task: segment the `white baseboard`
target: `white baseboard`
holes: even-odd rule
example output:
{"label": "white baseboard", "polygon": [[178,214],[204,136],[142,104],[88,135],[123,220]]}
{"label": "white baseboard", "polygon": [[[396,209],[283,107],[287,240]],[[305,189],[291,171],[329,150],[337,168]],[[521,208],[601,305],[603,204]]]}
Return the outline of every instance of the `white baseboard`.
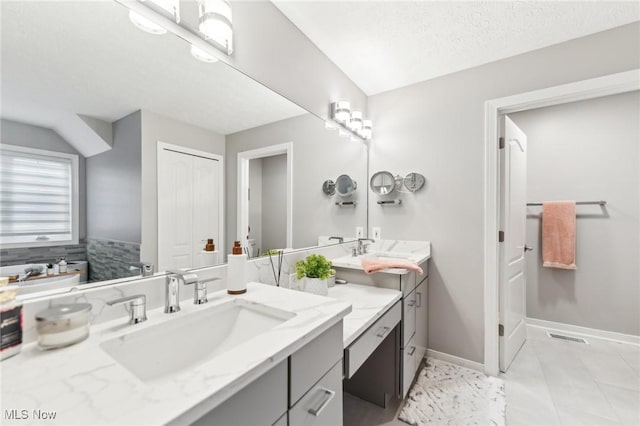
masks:
{"label": "white baseboard", "polygon": [[480,363],[476,362],[463,358],[441,352],[430,349],[427,349],[426,356],[432,358],[447,362],[467,368],[482,372],[484,372],[484,365]]}
{"label": "white baseboard", "polygon": [[567,333],[584,337],[588,337],[629,344],[640,345],[640,336],[631,335],[603,330],[594,329],[590,328],[572,325],[549,321],[532,318],[527,318],[526,321],[528,327],[535,327]]}

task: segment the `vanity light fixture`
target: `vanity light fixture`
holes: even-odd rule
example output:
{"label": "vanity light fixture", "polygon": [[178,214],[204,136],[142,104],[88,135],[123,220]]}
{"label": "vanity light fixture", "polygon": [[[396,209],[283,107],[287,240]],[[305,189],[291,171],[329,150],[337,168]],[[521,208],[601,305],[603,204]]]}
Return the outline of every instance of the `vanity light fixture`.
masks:
{"label": "vanity light fixture", "polygon": [[[366,141],[372,138],[372,121],[368,119],[363,119],[363,113],[359,110],[355,110],[351,111],[350,106],[350,102],[345,100],[341,100],[331,103],[331,115],[332,121],[339,129],[340,136],[351,136],[353,140],[361,139]],[[327,121],[325,125],[326,129],[331,129],[336,128]]]}
{"label": "vanity light fixture", "polygon": [[206,40],[215,44],[229,56],[233,51],[232,8],[230,2],[226,0],[198,0],[199,20],[198,30],[204,35]]}
{"label": "vanity light fixture", "polygon": [[[161,35],[167,33],[167,30],[150,19],[130,9],[129,14],[129,19],[136,27],[148,33],[156,35]],[[172,17],[176,23],[180,23],[180,14],[179,10],[180,0],[146,0],[158,10]]]}

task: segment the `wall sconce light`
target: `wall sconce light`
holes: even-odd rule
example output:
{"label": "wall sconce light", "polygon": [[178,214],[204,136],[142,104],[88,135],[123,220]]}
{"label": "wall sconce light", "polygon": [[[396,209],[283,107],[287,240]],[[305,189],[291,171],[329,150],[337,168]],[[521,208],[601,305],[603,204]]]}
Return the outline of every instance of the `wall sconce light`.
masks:
{"label": "wall sconce light", "polygon": [[341,124],[345,124],[349,121],[351,112],[350,109],[350,101],[338,101],[333,103],[333,119],[337,122]]}
{"label": "wall sconce light", "polygon": [[362,128],[360,132],[360,134],[363,138],[367,140],[371,139],[372,135],[372,121],[367,119],[366,119],[362,121]]}
{"label": "wall sconce light", "polygon": [[[372,121],[367,119],[363,119],[363,115],[361,111],[357,110],[350,111],[350,102],[345,100],[341,100],[331,103],[331,113],[333,122],[338,125],[340,136],[351,136],[353,141],[359,139],[368,140],[372,138]],[[335,127],[326,124],[325,127],[331,129]]]}
{"label": "wall sconce light", "polygon": [[[130,9],[129,14],[129,19],[136,27],[148,33],[156,35],[161,35],[167,33],[166,29],[144,16]],[[180,23],[180,8],[179,10],[180,0],[148,0],[150,4],[154,6],[158,10],[172,17],[176,23]]]}
{"label": "wall sconce light", "polygon": [[349,129],[357,133],[361,130],[362,126],[362,112],[357,110],[352,110],[351,115],[349,123]]}
{"label": "wall sconce light", "polygon": [[204,35],[206,40],[213,42],[229,55],[233,52],[232,6],[227,0],[198,0],[199,20],[199,31]]}

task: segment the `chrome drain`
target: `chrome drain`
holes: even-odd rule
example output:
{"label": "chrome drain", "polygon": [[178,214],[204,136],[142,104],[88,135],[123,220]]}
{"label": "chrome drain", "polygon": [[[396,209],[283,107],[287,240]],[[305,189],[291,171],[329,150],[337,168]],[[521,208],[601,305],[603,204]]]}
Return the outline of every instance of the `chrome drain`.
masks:
{"label": "chrome drain", "polygon": [[575,342],[577,343],[588,344],[588,343],[585,339],[571,336],[568,336],[560,334],[555,333],[547,332],[548,337],[558,339]]}

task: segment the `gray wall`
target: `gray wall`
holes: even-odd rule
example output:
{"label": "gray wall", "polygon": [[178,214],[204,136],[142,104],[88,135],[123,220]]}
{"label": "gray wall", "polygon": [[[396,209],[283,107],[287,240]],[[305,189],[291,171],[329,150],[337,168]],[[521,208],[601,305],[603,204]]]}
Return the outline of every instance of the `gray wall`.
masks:
{"label": "gray wall", "polygon": [[[365,144],[352,142],[347,139],[338,137],[337,132],[324,129],[324,122],[311,114],[307,114],[226,136],[226,198],[227,242],[237,238],[237,152],[293,141],[293,248],[316,246],[318,235],[331,235],[354,236],[356,226],[366,226],[367,160]],[[345,173],[350,175],[359,183],[359,188],[352,199],[358,201],[357,207],[339,207],[334,204],[337,198],[324,195],[322,191],[322,183],[328,179],[335,181],[338,176]],[[263,220],[263,228],[268,225]]]}
{"label": "gray wall", "polygon": [[402,208],[380,208],[371,196],[369,226],[381,226],[383,238],[432,241],[433,251],[429,281],[429,348],[478,362],[483,362],[484,327],[483,298],[483,257],[484,101],[496,98],[632,69],[640,67],[640,23],[629,25],[445,76],[377,95],[369,98],[369,110],[375,127],[371,148],[370,171],[386,170],[403,174],[412,171],[422,172],[428,178],[426,187],[414,195],[404,196]]}
{"label": "gray wall", "polygon": [[528,207],[527,241],[535,250],[528,254],[527,271],[527,317],[640,336],[640,275],[638,267],[640,256],[640,229],[639,225],[640,193],[639,163],[640,159],[640,92],[636,92],[517,113],[509,115],[525,133],[528,140],[527,171],[527,200],[607,200],[606,211],[598,206],[577,206],[577,271],[569,271],[542,267],[540,234],[541,224],[541,207]]}
{"label": "gray wall", "polygon": [[262,226],[262,250],[286,248],[286,184],[287,156],[283,154],[264,158],[262,160],[262,218],[264,226]]}
{"label": "gray wall", "polygon": [[86,162],[84,157],[64,139],[57,134],[54,130],[46,128],[10,120],[2,119],[0,123],[1,134],[0,143],[20,146],[78,155],[79,159],[79,239],[83,240],[87,234],[87,220],[86,185]]}
{"label": "gray wall", "polygon": [[329,102],[343,98],[351,100],[353,106],[361,108],[366,115],[367,96],[290,21],[268,0],[256,1],[233,1],[234,52],[232,56],[224,58],[226,62],[311,112],[326,118],[329,112]]}
{"label": "gray wall", "polygon": [[[249,234],[251,238],[255,240],[255,246],[256,250],[263,247],[262,242],[262,199],[262,159],[255,159],[249,161],[249,186],[250,190],[249,209],[249,222],[250,230]],[[257,253],[253,253],[254,257]]]}
{"label": "gray wall", "polygon": [[112,149],[103,153],[87,158],[87,215],[89,219],[87,227],[87,233],[88,237],[132,243],[141,243],[141,111],[137,111],[113,123],[113,144]]}
{"label": "gray wall", "polygon": [[[159,141],[221,155],[225,155],[225,138],[220,134],[153,113],[147,110],[142,110],[142,243],[140,255],[142,261],[151,262],[157,265],[157,149],[157,142]],[[225,242],[216,241],[217,248],[223,250],[226,246]],[[229,237],[225,236],[226,241],[230,241]]]}

